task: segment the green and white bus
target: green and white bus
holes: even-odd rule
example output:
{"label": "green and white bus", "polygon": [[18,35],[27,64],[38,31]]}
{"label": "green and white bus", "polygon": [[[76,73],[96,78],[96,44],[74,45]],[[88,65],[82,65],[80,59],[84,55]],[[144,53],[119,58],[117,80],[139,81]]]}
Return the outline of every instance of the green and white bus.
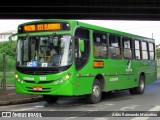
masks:
{"label": "green and white bus", "polygon": [[97,103],[101,101],[102,92],[108,92],[126,89],[128,89],[131,94],[143,94],[146,85],[157,80],[157,70],[155,56],[155,43],[154,39],[144,37],[119,31],[111,29],[88,24],[74,20],[49,19],[45,20],[38,20],[18,25],[17,36],[17,52],[16,65],[15,80],[16,92],[27,94],[36,94],[43,95],[44,100],[50,103],[56,102],[60,96],[78,96],[85,95],[89,103]]}

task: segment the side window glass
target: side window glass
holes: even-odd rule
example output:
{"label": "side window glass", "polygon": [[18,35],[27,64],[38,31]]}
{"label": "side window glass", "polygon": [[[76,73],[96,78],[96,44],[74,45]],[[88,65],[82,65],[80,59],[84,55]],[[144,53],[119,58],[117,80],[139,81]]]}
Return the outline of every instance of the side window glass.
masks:
{"label": "side window glass", "polygon": [[148,59],[148,53],[147,46],[147,42],[143,42],[141,43],[142,53],[142,59]]}
{"label": "side window glass", "polygon": [[154,55],[155,56],[154,48],[154,44],[153,43],[149,43],[149,56],[150,60],[154,60],[155,59]]}
{"label": "side window glass", "polygon": [[94,32],[93,35],[93,49],[94,57],[97,58],[106,58],[107,56],[107,43],[106,38],[107,38],[105,34]]}
{"label": "side window glass", "polygon": [[120,39],[122,39],[118,36],[114,35],[110,35],[109,38],[109,52],[110,56],[109,54],[110,58],[115,59],[121,59],[122,57],[120,50],[121,49],[120,46]]}
{"label": "side window glass", "polygon": [[141,59],[140,50],[140,41],[136,40],[134,41],[135,49],[135,59]]}
{"label": "side window glass", "polygon": [[123,38],[122,40],[123,44],[123,49],[124,47],[123,51],[124,59],[131,59],[132,58],[132,54],[131,43],[131,39],[127,38]]}

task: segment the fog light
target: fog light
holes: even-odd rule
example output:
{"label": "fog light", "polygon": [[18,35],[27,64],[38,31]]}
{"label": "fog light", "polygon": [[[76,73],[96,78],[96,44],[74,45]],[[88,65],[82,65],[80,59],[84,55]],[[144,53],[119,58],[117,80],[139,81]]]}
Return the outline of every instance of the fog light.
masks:
{"label": "fog light", "polygon": [[56,85],[59,83],[56,81],[53,83]]}
{"label": "fog light", "polygon": [[22,80],[18,79],[18,83],[19,82]]}
{"label": "fog light", "polygon": [[21,85],[22,84],[25,82],[21,81]]}
{"label": "fog light", "polygon": [[62,78],[60,81],[62,84],[64,82]]}

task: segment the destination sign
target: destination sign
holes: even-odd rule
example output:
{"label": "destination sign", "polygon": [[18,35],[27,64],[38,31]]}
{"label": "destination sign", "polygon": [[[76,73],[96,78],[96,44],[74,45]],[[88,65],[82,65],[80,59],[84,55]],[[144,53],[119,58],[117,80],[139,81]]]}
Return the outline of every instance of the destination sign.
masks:
{"label": "destination sign", "polygon": [[24,31],[28,32],[31,31],[44,31],[48,30],[46,31],[51,30],[60,30],[61,28],[61,27],[60,23],[52,23],[48,24],[42,24],[30,25],[26,25],[23,27]]}
{"label": "destination sign", "polygon": [[70,30],[70,28],[69,23],[60,23],[56,22],[58,23],[40,23],[30,24],[24,25],[19,27],[18,32],[19,33],[34,32],[47,31],[62,30]]}

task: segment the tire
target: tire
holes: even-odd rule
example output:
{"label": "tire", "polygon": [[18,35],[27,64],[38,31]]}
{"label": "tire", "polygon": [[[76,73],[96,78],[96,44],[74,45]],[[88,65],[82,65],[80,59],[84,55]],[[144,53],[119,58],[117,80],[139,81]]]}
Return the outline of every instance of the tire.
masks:
{"label": "tire", "polygon": [[54,103],[58,100],[58,96],[47,95],[43,95],[43,100],[44,100],[49,103]]}
{"label": "tire", "polygon": [[145,79],[144,75],[141,75],[139,79],[139,83],[138,87],[129,89],[130,94],[143,94],[144,93],[145,85]]}
{"label": "tire", "polygon": [[101,85],[99,81],[100,80],[95,80],[92,87],[92,93],[91,94],[87,96],[87,99],[89,103],[94,104],[100,102],[101,100],[102,93],[101,89]]}

